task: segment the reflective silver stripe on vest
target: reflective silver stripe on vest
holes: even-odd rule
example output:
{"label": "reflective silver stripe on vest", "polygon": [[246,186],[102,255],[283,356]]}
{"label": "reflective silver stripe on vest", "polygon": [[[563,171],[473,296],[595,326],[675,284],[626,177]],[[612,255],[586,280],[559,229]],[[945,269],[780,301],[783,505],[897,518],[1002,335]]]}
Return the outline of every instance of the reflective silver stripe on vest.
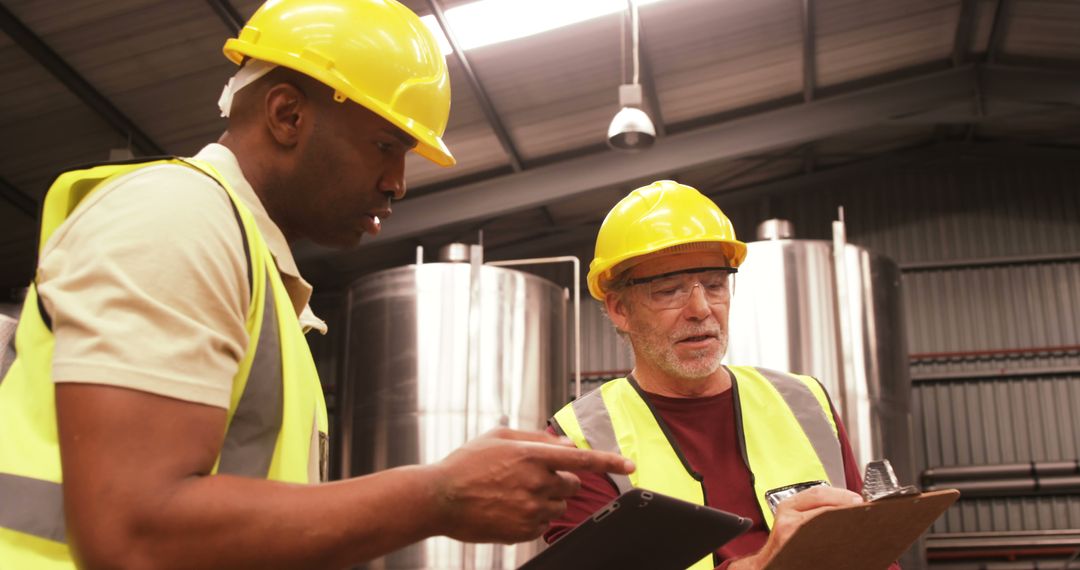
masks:
{"label": "reflective silver stripe on vest", "polygon": [[226,433],[218,467],[218,473],[264,478],[268,475],[276,443],[282,426],[283,400],[282,358],[274,294],[267,276],[264,294],[264,309],[258,343],[245,388]]}
{"label": "reflective silver stripe on vest", "polygon": [[788,374],[763,368],[755,369],[775,387],[795,416],[799,424],[811,443],[833,486],[843,488],[847,486],[841,449],[837,435],[814,394],[800,379]]}
{"label": "reflective silver stripe on vest", "polygon": [[0,472],[0,526],[38,537],[59,542],[65,542],[66,536],[62,486],[57,483]]}
{"label": "reflective silver stripe on vest", "polygon": [[[610,416],[603,400],[601,390],[597,389],[573,402],[572,407],[585,439],[594,450],[620,453]],[[615,484],[620,494],[633,488],[629,477],[625,475],[607,474]]]}

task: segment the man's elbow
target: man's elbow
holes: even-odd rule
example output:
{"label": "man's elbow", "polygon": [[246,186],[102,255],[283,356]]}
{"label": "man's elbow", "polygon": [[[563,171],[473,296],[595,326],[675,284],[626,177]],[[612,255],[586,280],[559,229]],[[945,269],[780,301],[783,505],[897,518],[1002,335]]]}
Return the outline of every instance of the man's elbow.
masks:
{"label": "man's elbow", "polygon": [[116,525],[104,523],[83,529],[69,527],[68,540],[72,555],[78,568],[86,570],[141,570],[169,566],[160,557],[152,554],[154,549],[148,536],[122,527],[127,525]]}

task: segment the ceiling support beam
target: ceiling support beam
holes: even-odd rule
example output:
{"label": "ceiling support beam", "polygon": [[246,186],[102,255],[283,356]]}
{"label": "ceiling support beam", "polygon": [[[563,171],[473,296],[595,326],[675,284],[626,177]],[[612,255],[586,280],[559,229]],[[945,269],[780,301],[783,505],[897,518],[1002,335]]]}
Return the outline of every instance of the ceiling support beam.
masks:
{"label": "ceiling support beam", "polygon": [[803,62],[803,102],[811,102],[814,98],[816,87],[816,27],[814,15],[814,0],[802,0]]}
{"label": "ceiling support beam", "polygon": [[1006,100],[1052,106],[1080,106],[1080,75],[1073,71],[1006,66],[977,66],[983,100],[993,99]]}
{"label": "ceiling support beam", "polygon": [[511,137],[496,110],[478,75],[469,61],[454,32],[448,24],[443,10],[438,0],[426,0],[439,25],[454,51],[462,67],[468,81],[488,122],[508,157],[514,172],[520,172],[524,170],[523,160]]}
{"label": "ceiling support beam", "polygon": [[130,140],[132,145],[144,155],[162,155],[166,152],[128,117],[19,20],[4,6],[0,3],[0,28],[19,46],[103,119],[119,134],[126,140]]}
{"label": "ceiling support beam", "polygon": [[0,196],[16,208],[35,221],[38,219],[38,206],[37,201],[21,191],[4,178],[0,177]]}
{"label": "ceiling support beam", "polygon": [[724,188],[729,187],[743,178],[748,175],[774,164],[779,161],[789,159],[796,159],[805,162],[806,153],[811,143],[807,143],[806,145],[798,146],[788,149],[785,152],[759,160],[741,168],[732,173],[728,174],[716,181],[709,184],[707,192],[722,192]]}
{"label": "ceiling support beam", "polygon": [[[658,139],[650,150],[631,156],[611,151],[584,156],[407,200],[395,205],[395,219],[361,250],[458,224],[498,216],[575,197],[603,188],[624,187],[639,181],[756,154],[767,153],[900,120],[908,124],[940,122],[945,109],[950,123],[972,120],[971,91],[977,66],[959,67],[735,119]],[[988,101],[1000,98],[1048,104],[1080,104],[1080,77],[1068,72],[989,66],[979,68],[982,88]],[[296,252],[301,258],[339,258],[325,248],[303,247]]]}
{"label": "ceiling support beam", "polygon": [[229,0],[207,0],[207,2],[233,36],[237,36],[245,24],[245,21],[238,11]]}
{"label": "ceiling support beam", "polygon": [[976,0],[961,0],[960,12],[954,39],[954,43],[951,60],[954,67],[958,67],[966,63],[968,59],[976,20]]}
{"label": "ceiling support beam", "polygon": [[[724,208],[754,200],[763,200],[762,205],[766,210],[769,205],[767,199],[773,196],[833,186],[863,176],[892,168],[921,163],[934,157],[937,146],[923,146],[858,160],[808,173],[795,174],[731,189],[704,193]],[[589,244],[594,240],[602,222],[598,220],[567,228],[563,231],[505,243],[486,249],[484,254],[492,259],[506,259],[546,255],[572,247],[580,247],[582,243]],[[763,212],[760,219],[766,219],[771,215]],[[940,145],[944,149],[951,149],[950,145]],[[981,145],[973,145],[977,149]]]}

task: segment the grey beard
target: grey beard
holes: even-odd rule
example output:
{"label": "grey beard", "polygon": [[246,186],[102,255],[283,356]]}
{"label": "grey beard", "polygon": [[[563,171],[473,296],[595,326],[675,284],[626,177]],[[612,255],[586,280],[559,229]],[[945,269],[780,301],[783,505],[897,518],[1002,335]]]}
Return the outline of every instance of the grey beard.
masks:
{"label": "grey beard", "polygon": [[[686,380],[697,380],[709,377],[719,369],[727,347],[727,331],[720,331],[717,336],[721,347],[713,353],[707,349],[701,354],[691,360],[680,359],[676,354],[671,340],[659,346],[651,342],[645,341],[639,337],[640,347],[643,354],[649,358],[652,364],[666,373],[678,378]],[[681,333],[674,338],[686,337]]]}

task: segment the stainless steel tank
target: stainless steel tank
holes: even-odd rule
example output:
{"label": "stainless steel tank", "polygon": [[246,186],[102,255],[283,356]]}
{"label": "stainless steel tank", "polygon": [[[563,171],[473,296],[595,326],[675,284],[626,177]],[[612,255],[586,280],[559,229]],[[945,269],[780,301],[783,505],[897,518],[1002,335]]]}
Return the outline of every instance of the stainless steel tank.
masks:
{"label": "stainless steel tank", "polygon": [[[901,273],[893,260],[847,242],[843,222],[833,223],[833,241],[794,239],[794,228],[785,220],[768,220],[759,226],[758,241],[748,243],[748,255],[736,278],[729,323],[729,345],[726,360],[736,364],[751,364],[812,375],[824,384],[846,428],[861,472],[872,459],[889,458],[902,484],[913,484],[916,477],[911,427],[911,387],[901,301]],[[924,543],[920,540],[900,560],[906,570],[925,569]]]}
{"label": "stainless steel tank", "polygon": [[[341,445],[343,476],[354,476],[398,466],[436,462],[471,438],[500,425],[529,430],[542,430],[548,417],[567,400],[566,291],[547,280],[515,270],[482,265],[457,248],[445,252],[461,262],[412,265],[368,275],[350,287],[346,372],[341,394]],[[538,542],[513,546],[465,544],[437,537],[399,551],[366,565],[372,569],[492,569],[515,568],[537,553]]]}
{"label": "stainless steel tank", "polygon": [[904,485],[915,482],[914,456],[911,443],[910,380],[901,306],[900,271],[894,261],[861,247],[845,243],[841,232],[834,241],[783,239],[791,233],[790,226],[768,222],[758,230],[774,239],[748,243],[749,254],[736,279],[731,311],[727,360],[735,364],[750,364],[813,375],[825,385],[847,429],[861,471],[871,459],[889,458]]}

